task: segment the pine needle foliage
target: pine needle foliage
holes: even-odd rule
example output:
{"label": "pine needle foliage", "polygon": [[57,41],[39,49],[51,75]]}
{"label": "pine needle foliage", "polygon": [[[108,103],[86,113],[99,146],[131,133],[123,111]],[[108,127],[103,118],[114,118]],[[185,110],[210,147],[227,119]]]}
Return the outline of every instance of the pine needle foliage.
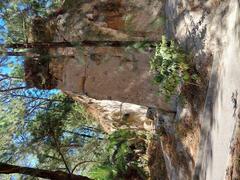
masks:
{"label": "pine needle foliage", "polygon": [[141,157],[145,154],[146,150],[146,146],[143,135],[140,135],[135,132],[126,130],[119,130],[116,131],[108,137],[108,143],[106,147],[106,151],[107,157],[105,161],[101,164],[93,168],[90,172],[90,177],[97,180],[126,179],[130,179],[134,178],[141,179],[147,179],[147,174],[142,166]]}

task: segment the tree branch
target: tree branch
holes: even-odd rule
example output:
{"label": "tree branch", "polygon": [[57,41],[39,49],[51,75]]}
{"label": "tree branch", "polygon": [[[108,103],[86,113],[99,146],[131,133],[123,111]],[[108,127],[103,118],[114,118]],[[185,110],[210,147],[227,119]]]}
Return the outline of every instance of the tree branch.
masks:
{"label": "tree branch", "polygon": [[82,133],[75,132],[67,130],[64,130],[64,132],[78,136],[89,138],[96,138],[100,140],[103,140],[103,138],[99,137],[96,135],[96,136],[85,133],[84,132]]}
{"label": "tree branch", "polygon": [[53,131],[53,137],[57,150],[60,155],[67,170],[70,175],[71,173],[71,172],[70,168],[69,168],[67,163],[64,157],[64,156],[61,151],[60,147]]}
{"label": "tree branch", "polygon": [[72,173],[74,173],[74,172],[78,166],[85,163],[93,162],[97,163],[95,162],[100,162],[98,161],[82,161],[78,163],[77,163],[72,170]]}
{"label": "tree branch", "polygon": [[87,177],[79,175],[69,174],[65,172],[61,171],[53,171],[45,170],[34,168],[24,167],[12,165],[4,163],[0,163],[0,174],[11,174],[15,173],[29,175],[34,177],[38,177],[43,178],[54,180],[91,180]]}
{"label": "tree branch", "polygon": [[6,92],[18,90],[28,88],[25,86],[21,86],[23,87],[16,87],[4,89],[0,89],[0,92]]}
{"label": "tree branch", "polygon": [[14,97],[20,97],[28,99],[39,100],[41,100],[51,102],[64,102],[61,100],[48,98],[40,97],[35,97],[37,96],[33,97],[35,96],[30,96],[22,94],[10,94]]}

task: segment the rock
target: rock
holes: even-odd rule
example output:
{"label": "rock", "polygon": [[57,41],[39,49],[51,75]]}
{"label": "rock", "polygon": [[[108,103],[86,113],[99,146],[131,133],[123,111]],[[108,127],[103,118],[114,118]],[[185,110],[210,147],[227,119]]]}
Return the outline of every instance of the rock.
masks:
{"label": "rock", "polygon": [[[101,100],[113,100],[141,105],[144,106],[155,107],[167,111],[175,111],[175,101],[165,102],[165,98],[158,94],[158,86],[152,83],[153,77],[150,71],[150,67],[149,63],[152,53],[148,52],[139,52],[138,50],[128,47],[83,47],[81,45],[71,51],[71,54],[76,58],[65,58],[64,60],[52,61],[49,66],[52,67],[52,74],[56,75],[55,79],[59,79],[57,87],[64,91],[69,91],[80,94],[86,94],[90,97]],[[95,40],[126,41],[133,40],[137,42],[140,40],[154,40],[158,41],[161,37],[164,27],[159,18],[163,12],[161,2],[153,1],[129,0],[131,1],[119,0],[113,2],[109,0],[99,4],[99,1],[92,1],[92,3],[78,3],[78,6],[74,5],[75,11],[67,10],[67,16],[61,15],[58,19],[59,25],[58,32],[55,36],[55,41],[81,42],[83,40]],[[56,50],[51,50],[51,54],[55,56],[59,54],[66,55],[70,53],[61,49]],[[60,67],[58,70],[54,67]]]}
{"label": "rock", "polygon": [[148,108],[146,107],[128,103],[118,102],[120,101],[104,100],[97,100],[84,95],[72,94],[74,93],[69,92],[65,92],[75,100],[84,106],[89,113],[97,120],[102,127],[105,132],[110,133],[118,129],[126,129],[140,131],[147,131],[151,132],[155,130],[154,122],[153,120],[148,118],[147,116],[147,112]]}

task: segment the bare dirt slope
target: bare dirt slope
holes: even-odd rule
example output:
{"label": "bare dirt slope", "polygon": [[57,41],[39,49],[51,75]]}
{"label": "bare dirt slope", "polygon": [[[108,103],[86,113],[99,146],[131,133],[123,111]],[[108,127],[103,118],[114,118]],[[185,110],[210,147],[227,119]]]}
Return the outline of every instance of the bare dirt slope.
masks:
{"label": "bare dirt slope", "polygon": [[202,134],[198,161],[194,179],[211,180],[215,179],[220,180],[225,178],[227,168],[231,150],[231,143],[233,136],[237,119],[238,118],[237,113],[239,97],[240,78],[240,73],[239,69],[240,65],[239,36],[239,2],[235,0],[231,0],[226,7],[227,14],[226,15],[226,25],[224,28],[218,26],[221,36],[219,40],[222,44],[221,47],[221,51],[214,52],[214,61],[211,79],[210,82],[209,89],[206,101],[205,108],[202,118]]}
{"label": "bare dirt slope", "polygon": [[194,59],[197,69],[201,69],[203,62],[209,60],[205,57],[213,57],[212,71],[207,94],[204,111],[201,118],[201,140],[199,148],[198,158],[193,179],[210,180],[220,180],[225,178],[226,171],[230,155],[230,147],[235,128],[237,115],[238,103],[238,99],[240,80],[239,81],[240,73],[239,68],[240,64],[239,60],[240,56],[239,51],[239,0],[220,1],[216,0],[202,1],[167,0],[165,10],[167,17],[167,27],[166,31],[169,37],[172,37],[179,41],[182,46],[188,51],[194,54]]}

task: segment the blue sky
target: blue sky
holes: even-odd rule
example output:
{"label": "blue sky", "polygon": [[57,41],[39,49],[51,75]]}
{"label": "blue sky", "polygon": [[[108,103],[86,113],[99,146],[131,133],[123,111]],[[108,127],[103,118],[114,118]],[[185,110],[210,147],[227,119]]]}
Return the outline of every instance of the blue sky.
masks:
{"label": "blue sky", "polygon": [[[1,29],[0,27],[1,32],[3,32],[3,34],[7,33],[7,27],[6,29],[4,21],[1,17],[0,19],[0,25]],[[18,58],[18,59],[15,57],[7,57],[9,61],[11,61],[13,63],[18,63],[19,61],[21,64],[23,59],[22,58]],[[3,66],[5,67],[0,67],[0,71],[3,73],[4,73],[8,74],[11,70],[11,68],[7,66]],[[0,44],[3,44],[4,42],[4,38],[2,34],[0,34]],[[4,30],[3,28],[4,26]]]}
{"label": "blue sky", "polygon": [[[18,162],[19,164],[19,165],[31,167],[36,167],[36,166],[38,163],[38,161],[35,155],[29,154],[30,155],[26,155],[23,159]],[[6,29],[4,21],[0,17],[0,44],[3,44],[4,42],[4,36],[1,34],[7,33],[7,29]],[[10,62],[14,64],[23,64],[24,58],[22,57],[15,57],[11,56],[13,57],[7,57],[9,62]],[[5,67],[0,67],[0,73],[4,74],[8,74],[11,72],[12,68],[8,66],[3,66]],[[54,90],[48,91],[48,95],[50,96],[56,94],[60,92],[60,90],[56,89],[52,89]],[[32,91],[39,92],[39,93],[44,90],[40,90],[32,89]],[[14,180],[18,178],[14,175],[12,175],[11,178],[12,179]],[[12,140],[14,141],[13,142],[17,144],[17,138]],[[1,175],[0,178],[1,180]]]}
{"label": "blue sky", "polygon": [[[0,27],[1,27],[5,26],[4,25],[4,20],[3,22],[2,18],[0,18]],[[3,37],[0,36],[0,43],[3,43],[4,40]],[[1,28],[1,32],[2,31],[4,30]],[[6,32],[6,31],[5,30],[5,32]]]}
{"label": "blue sky", "polygon": [[[11,57],[7,57],[9,62],[9,63],[16,64],[23,64],[24,59],[23,57],[19,57],[9,56]],[[9,74],[11,72],[12,68],[8,66],[3,66],[5,67],[0,67],[0,72],[5,74]],[[1,28],[0,29],[1,30],[3,30],[2,32],[7,33],[7,27],[6,29],[4,21],[1,17],[0,20],[0,27],[3,27],[4,27],[4,30]],[[48,92],[51,94],[55,94],[60,92],[59,90],[55,89],[51,91]],[[0,33],[0,44],[3,44],[4,42],[4,38]]]}
{"label": "blue sky", "polygon": [[[21,165],[31,167],[35,167],[38,161],[34,155],[29,155],[24,158],[24,159],[19,162],[20,164]],[[3,44],[4,42],[4,38],[3,34],[6,33],[7,33],[7,28],[6,30],[5,24],[2,18],[0,18],[0,44]],[[11,56],[13,57],[6,57],[8,58],[8,62],[14,64],[23,64],[24,57],[17,57]],[[0,73],[4,74],[8,74],[11,73],[12,68],[9,66],[3,66],[5,67],[0,67]],[[52,89],[54,90],[48,91],[49,96],[59,93],[60,91],[56,89]],[[39,93],[44,90],[40,90],[32,89],[32,91],[36,91],[34,92]],[[10,178],[12,179],[16,179],[16,177],[14,175]],[[17,138],[15,139],[12,140],[17,142]],[[1,180],[1,176],[0,178]]]}

